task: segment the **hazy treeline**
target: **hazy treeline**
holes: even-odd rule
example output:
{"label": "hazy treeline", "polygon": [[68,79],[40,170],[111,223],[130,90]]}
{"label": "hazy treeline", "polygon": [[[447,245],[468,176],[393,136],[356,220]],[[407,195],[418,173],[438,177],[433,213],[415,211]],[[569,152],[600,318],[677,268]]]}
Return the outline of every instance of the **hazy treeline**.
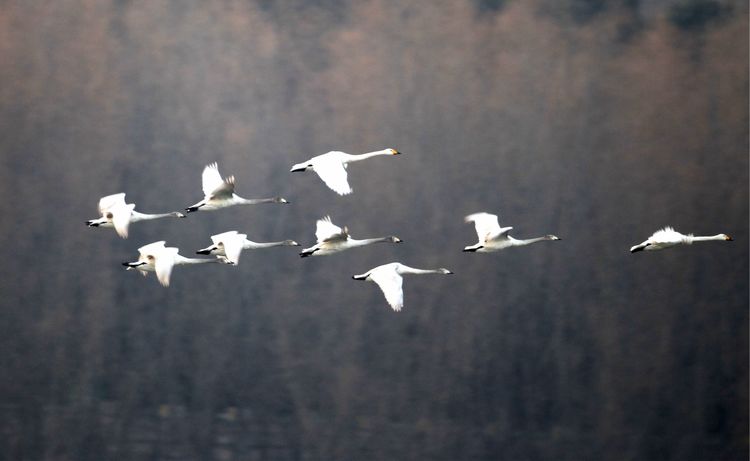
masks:
{"label": "hazy treeline", "polygon": [[[0,222],[3,262],[0,282],[0,459],[509,459],[736,460],[748,458],[748,8],[746,2],[709,0],[507,0],[408,2],[63,0],[0,3]],[[357,238],[396,234],[405,244],[372,246],[334,256],[301,260],[292,248],[245,252],[239,266],[177,267],[169,290],[122,268],[142,244],[164,239],[187,255],[210,244],[209,235],[236,228],[258,242],[292,238],[307,246],[314,240],[314,220],[328,214]],[[123,191],[142,213],[179,210],[201,199],[200,170],[210,161],[237,178],[237,193],[245,197],[285,196],[292,204],[246,207],[133,225],[126,241],[109,229],[86,229],[100,196]],[[348,169],[354,195],[339,198],[313,174],[288,173],[291,165],[332,149],[356,153],[394,146],[405,155],[369,160]],[[476,211],[496,212],[518,238],[554,233],[564,239],[489,256],[460,252],[477,237],[462,216]],[[406,279],[404,312],[392,313],[375,284],[351,281],[351,275],[396,260],[418,267],[449,267],[456,275]],[[653,254],[626,251],[665,224],[695,234],[731,233],[734,243],[710,243]]]}

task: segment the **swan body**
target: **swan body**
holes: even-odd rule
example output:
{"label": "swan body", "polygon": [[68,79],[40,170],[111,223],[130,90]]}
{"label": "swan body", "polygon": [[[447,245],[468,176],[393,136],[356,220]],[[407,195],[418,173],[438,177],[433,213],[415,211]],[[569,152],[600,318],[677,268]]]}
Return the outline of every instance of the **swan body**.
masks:
{"label": "swan body", "polygon": [[391,148],[375,151],[363,154],[354,155],[338,151],[333,151],[313,157],[305,162],[296,164],[291,168],[290,172],[300,172],[310,170],[316,172],[322,181],[331,189],[340,195],[345,195],[349,194],[353,191],[348,182],[346,169],[350,163],[381,155],[398,155],[401,153],[396,150]]}
{"label": "swan body", "polygon": [[552,235],[528,239],[516,239],[509,235],[509,231],[514,227],[500,227],[497,215],[481,212],[468,215],[465,218],[465,222],[473,222],[478,236],[478,243],[470,246],[466,246],[462,251],[469,252],[492,252],[516,246],[523,246],[542,241],[551,240],[549,241],[560,240],[559,237]]}
{"label": "swan body", "polygon": [[279,197],[256,199],[246,199],[241,197],[234,193],[235,184],[235,180],[234,176],[229,176],[223,179],[219,172],[217,163],[215,162],[206,166],[202,173],[202,188],[204,195],[204,199],[197,203],[186,208],[187,213],[201,210],[206,211],[216,210],[237,205],[248,205],[266,203],[289,203],[286,199]]}
{"label": "swan body", "polygon": [[134,210],[135,204],[126,204],[125,199],[125,193],[119,193],[103,197],[99,201],[98,209],[102,217],[97,219],[88,220],[86,223],[89,227],[105,227],[109,228],[114,227],[118,235],[123,238],[127,238],[130,223],[169,217],[186,218],[184,214],[177,212],[173,212],[158,214],[150,214],[140,213]]}
{"label": "swan body", "polygon": [[705,241],[730,241],[734,239],[726,234],[719,234],[711,236],[695,236],[691,234],[686,235],[676,231],[671,227],[665,227],[656,232],[645,241],[638,245],[631,247],[630,252],[633,253],[640,251],[652,251],[661,250],[679,245],[690,245],[694,242]]}
{"label": "swan body", "polygon": [[402,287],[403,279],[402,275],[411,274],[453,274],[453,272],[445,268],[433,269],[416,269],[397,262],[394,262],[376,267],[365,273],[352,276],[352,279],[370,281],[376,283],[380,288],[385,296],[386,300],[394,311],[399,312],[403,306],[403,291]]}
{"label": "swan body", "polygon": [[155,272],[158,280],[163,286],[168,287],[170,283],[170,279],[172,270],[175,265],[182,265],[212,263],[218,263],[225,262],[217,259],[209,259],[187,258],[178,254],[178,249],[173,247],[165,247],[165,241],[158,241],[139,248],[139,257],[137,261],[133,262],[122,262],[123,266],[126,266],[127,270],[138,270],[145,276],[150,272]]}
{"label": "swan body", "polygon": [[241,234],[236,231],[230,231],[211,236],[213,245],[197,251],[197,254],[214,255],[221,259],[225,259],[228,263],[236,265],[239,263],[239,258],[242,250],[248,250],[281,246],[299,246],[299,244],[293,240],[287,240],[275,242],[271,242],[259,243],[248,240],[246,234]]}
{"label": "swan body", "polygon": [[337,253],[349,249],[380,242],[401,243],[402,240],[394,236],[364,239],[355,239],[350,236],[347,227],[342,228],[332,223],[330,216],[326,216],[318,220],[316,224],[316,238],[317,242],[314,246],[302,250],[300,257],[315,256],[322,256]]}

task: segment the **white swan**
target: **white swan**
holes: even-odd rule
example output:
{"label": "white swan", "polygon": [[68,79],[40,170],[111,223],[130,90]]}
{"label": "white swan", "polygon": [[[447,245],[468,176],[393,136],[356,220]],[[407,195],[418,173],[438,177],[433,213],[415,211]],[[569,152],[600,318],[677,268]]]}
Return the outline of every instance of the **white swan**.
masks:
{"label": "white swan", "polygon": [[215,255],[220,258],[226,259],[229,263],[237,265],[239,263],[239,259],[242,249],[246,250],[266,248],[281,246],[300,246],[295,240],[288,240],[273,242],[258,243],[247,239],[245,234],[241,234],[236,231],[230,231],[211,236],[213,245],[197,251],[196,254]]}
{"label": "white swan", "polygon": [[169,286],[171,273],[174,266],[179,265],[214,263],[224,263],[226,262],[218,259],[209,259],[187,258],[178,254],[178,249],[173,247],[165,247],[165,241],[158,241],[139,248],[139,257],[137,261],[133,262],[123,262],[122,265],[127,267],[127,270],[138,270],[145,276],[150,272],[155,272],[160,283],[165,287]]}
{"label": "white swan", "polygon": [[705,241],[733,241],[732,237],[726,234],[719,234],[712,236],[693,236],[692,234],[686,235],[680,233],[676,231],[671,227],[666,227],[654,233],[654,234],[641,244],[631,247],[630,252],[633,253],[644,250],[649,251],[661,250],[678,245],[689,245],[694,242]]}
{"label": "white swan", "polygon": [[354,239],[350,236],[346,227],[343,229],[331,222],[330,215],[317,220],[316,226],[316,238],[317,242],[314,246],[302,250],[300,257],[329,255],[349,249],[380,242],[401,243],[402,240],[394,236],[364,239]]}
{"label": "white swan", "polygon": [[173,212],[158,214],[145,214],[134,211],[135,204],[126,204],[125,199],[125,193],[119,193],[100,198],[98,208],[102,218],[89,220],[85,222],[89,227],[114,227],[119,236],[123,238],[127,238],[130,223],[141,221],[170,217],[185,218],[184,214],[177,212]]}
{"label": "white swan", "polygon": [[508,234],[514,227],[500,227],[497,215],[481,212],[468,215],[465,218],[465,222],[474,222],[479,242],[470,246],[466,246],[462,251],[469,252],[492,252],[515,246],[522,246],[545,240],[560,240],[559,236],[547,235],[542,237],[527,239],[515,239]]}
{"label": "white swan", "polygon": [[349,163],[364,160],[375,156],[386,155],[398,155],[401,153],[396,150],[391,148],[375,151],[363,154],[353,155],[338,151],[333,151],[316,156],[305,162],[296,164],[291,168],[290,172],[300,172],[308,170],[314,170],[328,187],[336,192],[340,195],[346,195],[351,193],[352,189],[348,183],[346,169]]}
{"label": "white swan", "polygon": [[247,199],[240,197],[234,193],[235,183],[234,176],[230,176],[222,180],[218,167],[215,162],[206,166],[202,173],[202,188],[205,196],[203,200],[185,209],[188,213],[203,210],[207,211],[220,209],[237,205],[248,205],[266,203],[289,203],[285,198],[278,197],[259,199]]}
{"label": "white swan", "polygon": [[378,266],[365,273],[358,275],[353,275],[352,278],[356,280],[363,280],[375,282],[379,286],[392,309],[397,312],[401,310],[403,306],[403,293],[402,284],[403,280],[402,275],[409,274],[453,274],[453,272],[445,268],[441,268],[432,270],[418,269],[407,266],[397,262],[387,264]]}

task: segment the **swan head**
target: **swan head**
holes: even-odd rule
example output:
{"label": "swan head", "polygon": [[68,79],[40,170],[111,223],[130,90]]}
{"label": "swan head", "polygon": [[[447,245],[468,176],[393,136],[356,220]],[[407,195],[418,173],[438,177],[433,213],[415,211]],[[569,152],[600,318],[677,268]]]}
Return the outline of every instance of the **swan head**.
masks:
{"label": "swan head", "polygon": [[446,275],[450,274],[454,274],[454,272],[446,268],[439,268],[438,271],[439,272]]}
{"label": "swan head", "polygon": [[274,203],[288,204],[290,202],[284,198],[280,197],[274,197],[273,200]]}
{"label": "swan head", "polygon": [[178,212],[171,212],[170,215],[177,218],[186,218],[186,215],[182,213]]}
{"label": "swan head", "polygon": [[556,236],[551,234],[546,236],[546,239],[551,240],[560,240],[562,239]]}
{"label": "swan head", "polygon": [[197,251],[196,250],[196,254],[209,255],[218,250],[218,246],[217,245],[213,245]]}
{"label": "swan head", "polygon": [[395,236],[388,236],[390,237],[386,237],[386,240],[392,243],[403,243],[403,240]]}
{"label": "swan head", "polygon": [[313,165],[310,163],[300,163],[293,165],[293,166],[290,171],[291,172],[303,172],[307,170],[308,169],[312,169]]}
{"label": "swan head", "polygon": [[301,246],[299,243],[293,240],[286,240],[282,242],[285,244],[283,245],[290,246]]}
{"label": "swan head", "polygon": [[392,155],[400,155],[401,153],[395,149],[391,148],[389,148],[385,150],[390,153]]}
{"label": "swan head", "polygon": [[721,234],[725,241],[733,241],[734,239],[729,235],[725,234]]}

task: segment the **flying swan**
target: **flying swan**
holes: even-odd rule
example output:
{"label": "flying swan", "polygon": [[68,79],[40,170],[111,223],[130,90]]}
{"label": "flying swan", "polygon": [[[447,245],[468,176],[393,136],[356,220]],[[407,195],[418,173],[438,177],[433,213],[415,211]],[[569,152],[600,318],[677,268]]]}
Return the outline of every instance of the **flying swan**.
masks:
{"label": "flying swan", "polygon": [[145,276],[150,272],[155,272],[159,282],[164,286],[168,287],[170,283],[170,278],[172,270],[175,265],[201,264],[210,263],[225,263],[225,261],[217,259],[209,259],[187,258],[178,254],[178,249],[173,247],[165,247],[165,241],[158,241],[139,248],[139,257],[137,261],[133,262],[123,262],[122,265],[126,266],[127,270],[138,270]]}
{"label": "flying swan", "polygon": [[712,236],[693,236],[693,234],[685,235],[676,231],[671,227],[665,227],[659,230],[641,244],[631,247],[630,252],[633,253],[644,250],[649,251],[661,250],[679,245],[690,245],[694,242],[705,241],[733,241],[732,237],[726,234],[719,234]]}
{"label": "flying swan", "polygon": [[237,205],[249,205],[265,203],[289,203],[285,198],[278,197],[259,199],[247,199],[240,197],[234,193],[235,183],[235,179],[233,175],[222,179],[218,169],[218,164],[215,162],[206,166],[202,173],[202,188],[205,196],[203,200],[191,206],[186,208],[187,213],[202,210],[208,211],[215,210]]}
{"label": "flying swan", "polygon": [[126,204],[125,199],[125,193],[120,193],[102,197],[99,201],[98,209],[102,216],[101,218],[89,220],[85,222],[89,227],[114,227],[118,235],[123,238],[127,238],[130,223],[141,221],[170,217],[185,218],[184,214],[177,212],[172,212],[160,214],[145,214],[134,211],[135,204]]}
{"label": "flying swan", "polygon": [[407,266],[397,262],[394,262],[376,267],[365,273],[358,275],[353,275],[352,278],[356,280],[363,280],[375,282],[380,288],[385,296],[386,300],[394,311],[399,312],[403,306],[403,293],[402,284],[403,280],[402,275],[409,274],[453,274],[453,272],[445,268],[441,268],[432,270],[418,269]]}
{"label": "flying swan", "polygon": [[302,172],[308,170],[315,171],[323,182],[331,189],[340,195],[346,195],[351,193],[352,189],[349,184],[347,178],[347,168],[349,163],[364,160],[373,157],[383,155],[398,155],[401,153],[396,150],[391,148],[380,150],[363,154],[353,155],[338,151],[333,151],[316,156],[305,162],[296,164],[291,168],[290,172]]}
{"label": "flying swan", "polygon": [[509,235],[509,231],[514,227],[500,227],[497,215],[481,212],[468,215],[465,218],[465,222],[474,222],[479,242],[470,246],[466,246],[462,251],[469,252],[492,252],[515,246],[523,246],[542,241],[551,240],[560,240],[559,236],[547,235],[542,237],[527,239],[516,239]]}
{"label": "flying swan", "polygon": [[315,233],[317,242],[314,246],[302,250],[300,257],[331,255],[348,249],[381,242],[400,243],[403,241],[397,237],[393,236],[363,239],[360,240],[352,238],[349,234],[347,227],[342,228],[332,223],[330,215],[317,220]]}
{"label": "flying swan", "polygon": [[197,251],[197,254],[214,255],[221,259],[224,259],[231,264],[238,265],[240,255],[242,250],[248,250],[266,248],[281,246],[300,246],[295,240],[287,240],[275,242],[271,242],[259,243],[248,240],[246,234],[241,234],[236,231],[230,231],[211,236],[213,245]]}

